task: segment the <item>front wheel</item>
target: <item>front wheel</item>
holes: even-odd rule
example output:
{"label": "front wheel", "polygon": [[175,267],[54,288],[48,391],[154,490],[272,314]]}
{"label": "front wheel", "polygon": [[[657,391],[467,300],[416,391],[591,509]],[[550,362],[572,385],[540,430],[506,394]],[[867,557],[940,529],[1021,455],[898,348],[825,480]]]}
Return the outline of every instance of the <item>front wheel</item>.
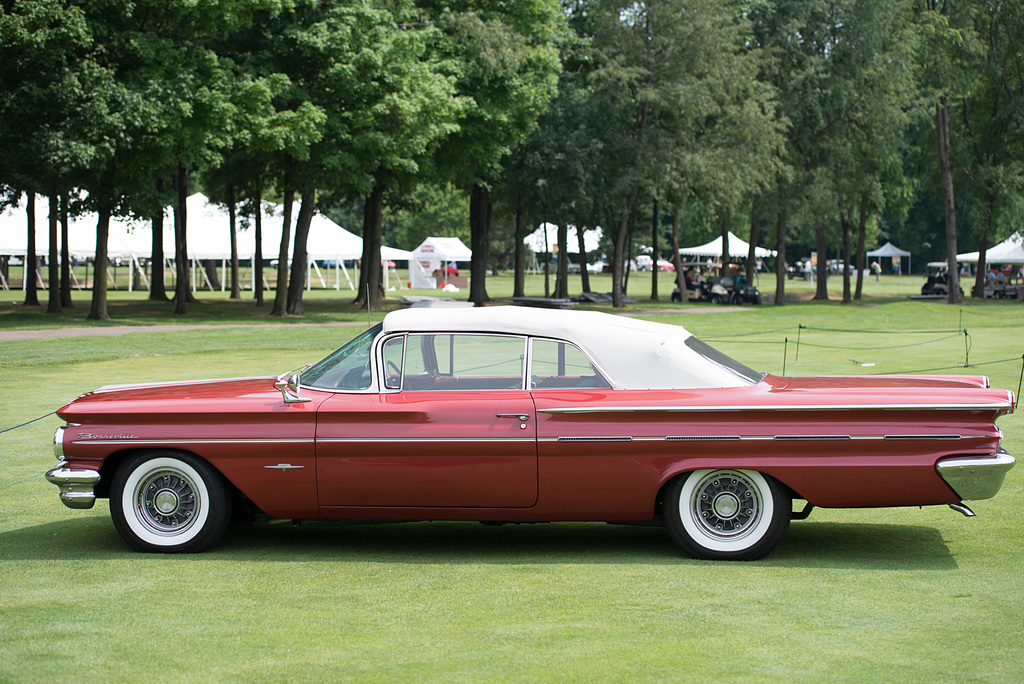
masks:
{"label": "front wheel", "polygon": [[127,460],[116,472],[111,484],[110,509],[115,527],[126,542],[137,551],[170,553],[177,552],[193,553],[207,550],[221,539],[230,521],[231,503],[227,485],[221,475],[202,459],[188,454],[165,451],[140,454]]}
{"label": "front wheel", "polygon": [[665,520],[670,536],[681,549],[694,558],[712,560],[754,560],[764,557],[775,548],[787,531],[791,515],[791,498],[786,490],[772,478],[750,470],[698,470],[678,479],[670,486],[664,501]]}

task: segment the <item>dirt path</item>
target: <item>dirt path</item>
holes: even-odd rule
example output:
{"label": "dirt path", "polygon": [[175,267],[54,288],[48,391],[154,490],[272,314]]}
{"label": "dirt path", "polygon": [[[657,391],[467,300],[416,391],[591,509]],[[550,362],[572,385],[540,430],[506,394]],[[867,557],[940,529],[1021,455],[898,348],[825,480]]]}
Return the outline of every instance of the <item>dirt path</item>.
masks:
{"label": "dirt path", "polygon": [[[239,328],[334,326],[365,327],[367,323],[357,321],[339,322],[273,324],[232,324],[220,325],[196,324],[80,327],[9,331],[0,331],[0,341],[14,341],[88,336],[116,336],[133,333],[156,332],[175,332],[195,330]],[[666,314],[708,314],[731,313],[753,310],[752,308],[734,307],[703,307],[672,310],[637,311],[622,315],[632,316]]]}
{"label": "dirt path", "polygon": [[129,326],[78,327],[54,329],[10,331],[0,331],[0,341],[10,341],[89,336],[116,336],[133,333],[160,332],[177,332],[191,330],[200,330],[234,328],[297,327],[322,326],[366,326],[366,322],[326,322],[322,323],[263,324],[241,325],[163,325]]}

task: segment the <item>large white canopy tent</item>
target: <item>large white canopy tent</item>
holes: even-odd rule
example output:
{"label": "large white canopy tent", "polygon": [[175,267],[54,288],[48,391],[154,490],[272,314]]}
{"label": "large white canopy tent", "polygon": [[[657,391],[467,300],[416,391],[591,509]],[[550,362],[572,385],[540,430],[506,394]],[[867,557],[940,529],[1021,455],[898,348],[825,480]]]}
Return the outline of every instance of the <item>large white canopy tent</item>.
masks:
{"label": "large white canopy tent", "polygon": [[[721,257],[723,255],[722,236],[720,236],[705,244],[693,247],[680,248],[679,255],[707,258]],[[730,231],[728,234],[729,258],[746,258],[749,254],[749,243],[739,238]],[[763,258],[776,256],[777,252],[760,247],[755,247],[755,256]]]}
{"label": "large white canopy tent", "polygon": [[472,252],[459,238],[451,237],[427,237],[417,248],[412,251],[412,259],[409,263],[410,280],[412,289],[433,289],[437,287],[436,280],[431,274],[440,269],[443,264],[462,261],[470,261],[472,257]]}
{"label": "large white canopy tent", "polygon": [[[200,192],[187,198],[187,252],[190,260],[229,260],[231,255],[228,211],[225,207],[210,203]],[[312,268],[320,272],[314,261],[331,261],[346,274],[350,288],[354,288],[342,261],[362,259],[362,239],[317,212],[313,218],[307,242],[307,252]],[[111,218],[108,242],[108,258],[128,259],[137,267],[139,258],[150,258],[152,245],[152,222]],[[25,200],[19,206],[0,214],[0,255],[25,256],[27,252]],[[95,252],[96,214],[69,219],[69,255],[78,258],[94,258]],[[264,259],[275,259],[279,254],[283,223],[283,209],[278,205],[264,202],[262,220],[262,250]],[[49,211],[47,198],[36,196],[36,253],[41,256],[47,254],[49,249],[48,232],[45,228]],[[240,217],[237,232],[237,252],[240,260],[252,260],[255,255],[255,235],[250,219]],[[169,216],[163,221],[163,237],[166,257],[173,256],[174,243],[173,222]],[[412,260],[412,252],[382,246],[381,255],[383,261]],[[289,240],[288,249],[290,260],[293,244]],[[340,287],[340,276],[336,281],[336,287]],[[313,279],[307,278],[307,288]]]}
{"label": "large white canopy tent", "polygon": [[[995,265],[1024,264],[1024,237],[1019,230],[1002,242],[986,250],[986,264]],[[957,254],[958,263],[969,263],[974,264],[978,263],[980,255],[979,251]]]}

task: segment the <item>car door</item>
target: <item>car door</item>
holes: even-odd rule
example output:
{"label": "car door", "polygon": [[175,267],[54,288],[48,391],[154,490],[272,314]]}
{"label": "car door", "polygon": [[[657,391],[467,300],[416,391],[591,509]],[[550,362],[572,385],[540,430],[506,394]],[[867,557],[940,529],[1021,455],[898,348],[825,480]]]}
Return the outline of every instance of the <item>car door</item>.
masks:
{"label": "car door", "polygon": [[379,349],[382,391],[371,393],[339,393],[325,401],[318,410],[316,446],[318,488],[321,507],[343,507],[517,508],[533,506],[537,499],[536,418],[533,401],[524,381],[526,339],[519,336],[456,334],[411,334],[391,337]]}

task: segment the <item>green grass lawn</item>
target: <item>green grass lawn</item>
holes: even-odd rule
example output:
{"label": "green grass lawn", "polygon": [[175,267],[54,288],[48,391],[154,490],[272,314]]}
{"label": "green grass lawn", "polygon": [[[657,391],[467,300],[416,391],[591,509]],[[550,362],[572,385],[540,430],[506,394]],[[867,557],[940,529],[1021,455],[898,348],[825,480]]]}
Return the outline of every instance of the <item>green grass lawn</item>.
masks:
{"label": "green grass lawn", "polygon": [[[50,436],[61,421],[52,416],[0,436],[0,681],[53,681],[70,679],[193,681],[710,681],[1024,681],[1024,465],[1011,471],[999,496],[972,505],[979,517],[967,519],[945,507],[866,510],[815,510],[807,521],[795,521],[778,549],[759,563],[717,563],[690,560],[675,549],[663,529],[581,523],[487,527],[474,523],[412,523],[371,526],[273,524],[234,528],[214,551],[195,556],[142,555],[129,550],[113,529],[105,499],[88,511],[67,510],[41,474],[54,463]],[[1021,303],[970,302],[959,308],[932,302],[909,302],[884,279],[863,306],[817,303],[737,309],[638,302],[630,312],[685,327],[756,369],[795,375],[917,371],[989,374],[995,386],[1018,389],[1024,343]],[[53,411],[82,392],[106,383],[279,373],[322,356],[361,329],[355,326],[250,326],[269,321],[249,305],[210,300],[192,316],[176,318],[136,298],[111,300],[120,323],[237,323],[195,330],[133,332],[122,336],[0,341],[0,364],[7,387],[0,397],[0,430]],[[59,320],[7,303],[0,307],[0,330],[84,325],[88,298]],[[313,291],[306,302],[311,315],[287,323],[366,320],[335,293]],[[999,420],[1010,453],[1024,454],[1021,413]],[[506,286],[495,278],[491,296]],[[645,291],[638,276],[632,294]]]}

